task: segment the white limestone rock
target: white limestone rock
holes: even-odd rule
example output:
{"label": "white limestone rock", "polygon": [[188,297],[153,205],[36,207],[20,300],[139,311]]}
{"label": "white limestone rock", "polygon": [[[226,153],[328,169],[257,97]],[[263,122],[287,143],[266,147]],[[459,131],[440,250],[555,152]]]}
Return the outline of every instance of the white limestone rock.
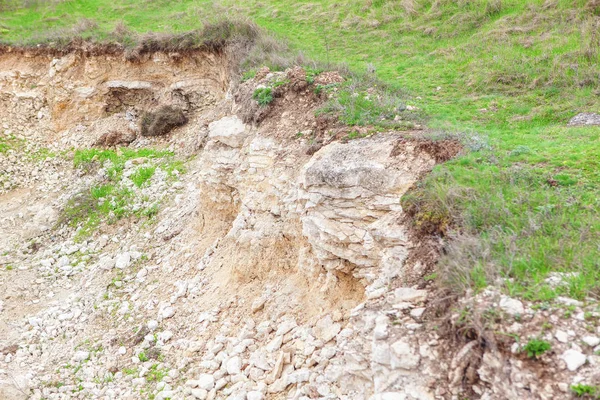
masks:
{"label": "white limestone rock", "polygon": [[230,147],[237,148],[241,147],[247,135],[247,130],[246,126],[241,119],[234,115],[232,116],[225,117],[217,121],[211,122],[209,125],[209,138],[220,142]]}
{"label": "white limestone rock", "polygon": [[573,349],[569,349],[563,353],[562,358],[565,362],[569,371],[575,371],[585,364],[587,360],[587,357],[579,351]]}

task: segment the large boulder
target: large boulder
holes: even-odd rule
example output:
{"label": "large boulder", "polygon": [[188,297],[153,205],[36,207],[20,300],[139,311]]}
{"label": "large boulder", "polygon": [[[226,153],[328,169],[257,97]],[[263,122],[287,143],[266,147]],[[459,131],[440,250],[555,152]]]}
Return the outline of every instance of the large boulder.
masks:
{"label": "large boulder", "polygon": [[248,133],[246,126],[241,119],[234,115],[235,116],[229,116],[213,122],[209,124],[209,138],[217,141],[230,147],[237,148],[241,147]]}
{"label": "large boulder", "polygon": [[407,230],[402,224],[402,208],[400,204],[401,197],[419,178],[422,173],[430,169],[436,163],[432,158],[416,149],[414,145],[407,142],[401,152],[397,151],[397,138],[381,136],[342,143],[336,142],[324,147],[316,153],[303,169],[300,178],[300,197],[304,207],[302,217],[303,231],[324,269],[352,272],[356,277],[374,279],[373,267],[382,267],[385,274],[396,275],[408,253],[408,241]]}

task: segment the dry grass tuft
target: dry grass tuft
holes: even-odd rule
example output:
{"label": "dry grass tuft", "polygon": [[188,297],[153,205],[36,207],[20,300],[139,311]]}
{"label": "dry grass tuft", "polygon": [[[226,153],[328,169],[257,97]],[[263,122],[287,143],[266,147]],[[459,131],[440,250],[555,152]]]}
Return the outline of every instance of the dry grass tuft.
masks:
{"label": "dry grass tuft", "polygon": [[182,110],[178,108],[170,106],[163,106],[155,112],[145,112],[142,116],[140,123],[141,133],[142,136],[150,137],[165,135],[175,128],[185,124],[189,121]]}
{"label": "dry grass tuft", "polygon": [[[139,36],[134,36],[134,40],[135,46],[129,50],[129,59],[144,54],[158,52],[158,51],[167,52],[207,51],[218,52],[224,51],[227,46],[234,46],[239,49],[247,48],[252,46],[260,36],[261,32],[257,25],[247,20],[223,20],[213,23],[206,23],[203,28],[204,29],[177,34],[159,33],[149,33]],[[129,34],[126,28],[120,27],[119,31]]]}
{"label": "dry grass tuft", "polygon": [[492,250],[488,241],[482,241],[480,237],[456,233],[454,232],[449,235],[445,251],[445,255],[438,261],[437,270],[443,287],[450,290],[455,294],[461,295],[473,288],[480,288],[498,280],[503,272],[494,262],[492,255]]}
{"label": "dry grass tuft", "polygon": [[[581,26],[581,35],[583,39],[581,53],[584,59],[591,63],[596,64],[600,58],[600,19],[596,18],[588,18]],[[600,11],[600,0],[597,2]]]}
{"label": "dry grass tuft", "polygon": [[502,0],[489,0],[486,4],[485,13],[488,17],[493,16],[499,14],[502,10]]}
{"label": "dry grass tuft", "polygon": [[400,5],[406,14],[410,16],[418,14],[417,13],[417,5],[415,1],[416,0],[401,0]]}
{"label": "dry grass tuft", "polygon": [[589,12],[593,14],[593,15],[600,16],[600,0],[588,0],[588,1],[585,8]]}
{"label": "dry grass tuft", "polygon": [[250,20],[241,18],[206,21],[201,29],[180,33],[150,33],[140,34],[132,30],[122,21],[117,22],[112,31],[104,35],[99,35],[99,24],[90,19],[82,19],[72,28],[60,28],[43,32],[31,39],[28,43],[17,47],[0,45],[0,54],[4,52],[25,51],[41,54],[62,55],[72,52],[83,52],[89,55],[112,54],[122,53],[127,61],[134,62],[144,59],[145,55],[157,52],[178,53],[183,54],[192,52],[205,51],[216,53],[226,53],[233,77],[241,71],[265,65],[277,70],[309,63],[302,54],[291,50],[286,43],[263,30]]}

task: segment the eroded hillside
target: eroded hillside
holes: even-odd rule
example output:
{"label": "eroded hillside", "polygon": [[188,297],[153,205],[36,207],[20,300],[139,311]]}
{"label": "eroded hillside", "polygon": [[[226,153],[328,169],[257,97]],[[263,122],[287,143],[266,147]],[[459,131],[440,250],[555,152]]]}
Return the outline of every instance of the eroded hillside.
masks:
{"label": "eroded hillside", "polygon": [[[5,53],[0,56],[0,211],[0,397],[8,399],[290,399],[455,399],[469,397],[491,399],[547,399],[567,397],[572,381],[594,378],[597,359],[592,348],[600,343],[585,321],[598,315],[575,300],[563,299],[570,311],[586,315],[575,323],[558,320],[561,309],[536,311],[526,304],[491,291],[463,300],[462,310],[498,310],[491,318],[511,337],[526,337],[548,319],[556,323],[547,331],[559,339],[553,350],[530,358],[511,342],[487,342],[472,325],[456,335],[464,315],[453,315],[443,303],[449,300],[419,279],[431,271],[441,240],[417,235],[401,206],[402,196],[438,163],[455,155],[461,147],[454,141],[431,142],[396,132],[383,132],[352,140],[349,128],[314,114],[328,95],[314,90],[314,84],[331,85],[343,79],[335,72],[321,73],[309,84],[302,68],[272,73],[265,69],[239,85],[231,75],[225,53],[152,53],[130,62],[121,54],[73,53],[58,57],[40,53]],[[163,137],[142,136],[143,119],[167,106],[178,109],[186,122]]]}

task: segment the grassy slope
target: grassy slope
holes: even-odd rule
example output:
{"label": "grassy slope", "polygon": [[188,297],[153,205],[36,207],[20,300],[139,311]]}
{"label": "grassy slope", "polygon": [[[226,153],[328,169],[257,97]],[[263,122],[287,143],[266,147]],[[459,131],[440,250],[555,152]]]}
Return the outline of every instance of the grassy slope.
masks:
{"label": "grassy slope", "polygon": [[[511,276],[505,285],[511,293],[542,301],[564,293],[580,298],[600,295],[600,128],[565,128],[567,120],[580,111],[600,111],[600,74],[597,67],[600,60],[600,10],[589,0],[455,0],[387,0],[319,1],[249,0],[242,2],[175,1],[81,0],[39,5],[1,14],[0,19],[0,40],[14,43],[39,40],[45,31],[73,26],[84,36],[103,38],[120,20],[135,31],[181,31],[198,28],[202,18],[226,14],[245,15],[284,38],[311,57],[330,62],[344,62],[357,71],[373,64],[379,77],[418,96],[413,103],[432,117],[428,124],[435,129],[484,136],[491,146],[467,140],[474,151],[437,169],[406,204],[417,211],[417,221],[443,223],[458,219],[461,233],[441,263],[441,275],[458,288],[466,286],[484,287],[498,276]],[[552,289],[544,281],[550,271],[578,272],[564,288]],[[98,25],[81,23],[81,18],[93,19]]]}

